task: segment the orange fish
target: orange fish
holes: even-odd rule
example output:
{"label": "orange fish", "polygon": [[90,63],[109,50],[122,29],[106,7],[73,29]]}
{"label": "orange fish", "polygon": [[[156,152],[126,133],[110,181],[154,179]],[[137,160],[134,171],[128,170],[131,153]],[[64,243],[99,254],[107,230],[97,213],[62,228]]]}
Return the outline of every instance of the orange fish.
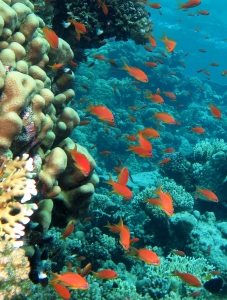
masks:
{"label": "orange fish", "polygon": [[200,32],[200,29],[198,27],[194,27],[195,31]]}
{"label": "orange fish", "polygon": [[81,34],[85,34],[86,33],[86,29],[85,25],[72,19],[68,19],[67,21],[74,25],[76,33],[76,37],[79,42],[80,40]]}
{"label": "orange fish", "polygon": [[157,104],[162,104],[164,103],[164,99],[158,94],[153,94],[150,92],[144,97],[150,99],[151,101]]}
{"label": "orange fish", "polygon": [[141,239],[137,238],[133,238],[131,239],[130,240],[130,245],[135,243],[139,241]]}
{"label": "orange fish", "polygon": [[168,92],[164,91],[163,90],[163,94],[167,97],[171,99],[176,99],[176,95],[172,92],[166,91]]}
{"label": "orange fish", "polygon": [[58,37],[54,31],[46,26],[42,28],[43,33],[46,40],[47,40],[51,47],[56,48],[58,48],[59,41]]}
{"label": "orange fish", "polygon": [[156,42],[153,36],[151,35],[149,35],[148,38],[148,40],[150,44],[153,48],[156,48]]}
{"label": "orange fish", "polygon": [[70,65],[74,67],[78,67],[78,63],[74,62],[75,61],[70,61]]}
{"label": "orange fish", "polygon": [[192,130],[189,130],[198,134],[204,134],[205,132],[205,130],[201,127],[197,126],[190,129]]}
{"label": "orange fish", "polygon": [[114,182],[111,176],[112,175],[109,175],[109,179],[108,181],[104,181],[104,183],[111,185],[113,188],[113,192],[112,190],[109,194],[115,193],[116,194],[120,196],[122,196],[126,199],[130,199],[134,196],[133,195],[130,189],[125,185],[119,184],[118,182]]}
{"label": "orange fish", "polygon": [[162,6],[158,3],[152,3],[146,2],[147,5],[152,8],[156,9],[160,9],[161,7]]}
{"label": "orange fish", "polygon": [[142,146],[138,145],[139,146],[129,145],[129,149],[126,150],[129,151],[133,151],[133,152],[141,157],[152,157],[152,155],[151,151],[149,151],[145,150]]}
{"label": "orange fish", "polygon": [[118,66],[115,60],[113,59],[111,59],[107,61],[113,66],[116,67],[118,67]]}
{"label": "orange fish", "polygon": [[93,58],[100,60],[105,60],[106,59],[103,55],[95,54],[94,53]]}
{"label": "orange fish", "polygon": [[152,50],[149,46],[145,45],[143,45],[144,49],[149,52],[152,52]]}
{"label": "orange fish", "polygon": [[209,15],[210,14],[209,11],[205,10],[197,10],[197,16],[200,15]]}
{"label": "orange fish", "polygon": [[135,135],[128,135],[130,136],[126,136],[125,138],[130,141],[137,141],[137,139]]}
{"label": "orange fish", "polygon": [[168,52],[170,52],[174,51],[175,48],[177,43],[175,43],[177,42],[171,39],[168,39],[165,33],[164,32],[162,38],[158,39],[161,41],[165,43],[165,47]]}
{"label": "orange fish", "polygon": [[177,122],[172,116],[168,114],[163,112],[158,112],[160,113],[154,113],[154,116],[151,118],[155,118],[163,122],[163,123],[172,124],[177,124]]}
{"label": "orange fish", "polygon": [[139,132],[137,133],[142,132],[143,135],[148,138],[160,138],[160,134],[155,129],[151,128],[145,128],[145,129],[138,131]]}
{"label": "orange fish", "polygon": [[75,146],[73,150],[66,148],[65,149],[71,154],[72,158],[74,161],[76,166],[83,174],[83,175],[87,177],[90,173],[90,164],[87,158],[84,154],[78,152],[77,150],[77,146],[75,143]]}
{"label": "orange fish", "polygon": [[175,149],[173,148],[167,148],[161,151],[164,153],[170,153],[175,152]]}
{"label": "orange fish", "polygon": [[171,159],[170,158],[166,158],[164,159],[155,165],[162,165],[167,163],[170,162]]}
{"label": "orange fish", "polygon": [[110,269],[105,269],[107,270],[103,270],[98,272],[93,272],[92,270],[92,272],[94,276],[94,278],[100,277],[99,278],[108,280],[118,278],[118,274],[114,271]]}
{"label": "orange fish", "polygon": [[87,290],[88,288],[88,282],[83,277],[78,274],[71,272],[65,272],[61,274],[53,273],[52,274],[53,277],[50,282],[52,284],[53,282],[60,281],[60,284],[71,287],[69,288],[72,289],[78,289]]}
{"label": "orange fish", "polygon": [[83,221],[82,223],[90,222],[92,218],[93,217],[86,217]]}
{"label": "orange fish", "polygon": [[63,63],[60,63],[56,64],[56,63],[52,65],[47,65],[51,68],[53,69],[51,70],[57,70],[63,67]]}
{"label": "orange fish", "polygon": [[84,120],[80,121],[80,122],[78,126],[82,126],[90,124],[90,120]]}
{"label": "orange fish", "polygon": [[179,5],[177,9],[179,10],[180,9],[186,9],[195,7],[201,4],[201,0],[189,0],[189,1],[183,4],[178,1],[178,5]]}
{"label": "orange fish", "polygon": [[176,269],[173,273],[172,271],[172,276],[177,276],[183,281],[187,283],[188,285],[196,287],[201,287],[201,283],[198,278],[191,274],[187,273],[182,273],[177,270]]}
{"label": "orange fish", "polygon": [[114,122],[114,117],[111,111],[107,108],[101,105],[99,105],[93,106],[91,102],[89,108],[85,109],[85,111],[89,111],[89,112],[97,117],[101,120],[105,122]]}
{"label": "orange fish", "polygon": [[218,197],[210,190],[206,189],[202,189],[197,186],[196,187],[196,200],[198,197],[198,193],[202,195],[205,198],[210,201],[214,202],[218,202]]}
{"label": "orange fish", "polygon": [[148,264],[155,265],[153,266],[158,266],[162,263],[161,262],[158,256],[152,251],[145,248],[137,249],[132,247],[132,252],[128,255],[132,255],[137,257],[137,259],[141,260]]}
{"label": "orange fish", "polygon": [[69,300],[70,298],[70,293],[67,288],[63,285],[59,284],[55,282],[50,282],[51,286],[52,285],[59,296],[60,297],[64,299],[65,300]]}
{"label": "orange fish", "polygon": [[91,263],[88,263],[83,269],[83,271],[82,269],[79,275],[83,277],[87,276],[89,273],[91,269],[91,265],[92,267]]}
{"label": "orange fish", "polygon": [[130,75],[136,79],[142,82],[146,82],[146,83],[148,82],[148,78],[146,74],[141,70],[139,68],[128,66],[123,60],[124,65],[121,69],[120,67],[121,70],[126,70],[128,73]]}
{"label": "orange fish", "polygon": [[208,106],[210,109],[211,113],[213,116],[214,117],[218,119],[221,119],[222,115],[222,114],[219,108],[218,108],[211,103],[211,104],[208,105]]}
{"label": "orange fish", "polygon": [[157,67],[157,63],[153,62],[144,62],[145,65],[153,68],[156,67]]}
{"label": "orange fish", "polygon": [[136,121],[135,117],[129,115],[128,118],[129,118],[131,122],[135,123]]}
{"label": "orange fish", "polygon": [[148,152],[152,153],[152,144],[145,138],[144,137],[142,132],[139,132],[138,135],[138,141],[141,147],[147,151]]}
{"label": "orange fish", "polygon": [[171,250],[171,254],[172,252],[173,254],[181,256],[185,256],[185,253],[183,251],[179,250]]}
{"label": "orange fish", "polygon": [[74,227],[75,223],[72,219],[68,224],[64,230],[62,234],[62,239],[65,241],[66,238],[71,235],[74,229]]}
{"label": "orange fish", "polygon": [[134,111],[136,111],[141,110],[136,106],[128,106],[128,108]]}
{"label": "orange fish", "polygon": [[153,204],[159,206],[168,216],[172,216],[174,212],[173,202],[172,199],[171,195],[167,192],[163,192],[161,188],[161,185],[159,185],[159,187],[154,191],[152,192],[158,195],[160,199],[160,202],[157,204]]}
{"label": "orange fish", "polygon": [[101,151],[103,152],[99,152],[99,154],[104,155],[108,155],[112,153],[109,151]]}
{"label": "orange fish", "polygon": [[204,49],[199,49],[199,51],[205,53],[207,51]]}
{"label": "orange fish", "polygon": [[187,296],[190,297],[194,298],[200,295],[201,293],[201,291],[193,291],[195,292],[192,292]]}
{"label": "orange fish", "polygon": [[114,226],[117,227],[119,229],[120,239],[119,241],[122,246],[125,249],[123,250],[128,250],[130,246],[130,232],[127,226],[124,225],[123,222],[122,218],[120,216],[120,220],[119,223]]}
{"label": "orange fish", "polygon": [[101,2],[101,6],[104,14],[107,15],[108,13],[108,9],[107,5],[103,2]]}
{"label": "orange fish", "polygon": [[118,179],[117,181],[119,184],[126,185],[128,181],[129,176],[129,172],[127,167],[123,167],[120,171],[120,174],[118,175]]}

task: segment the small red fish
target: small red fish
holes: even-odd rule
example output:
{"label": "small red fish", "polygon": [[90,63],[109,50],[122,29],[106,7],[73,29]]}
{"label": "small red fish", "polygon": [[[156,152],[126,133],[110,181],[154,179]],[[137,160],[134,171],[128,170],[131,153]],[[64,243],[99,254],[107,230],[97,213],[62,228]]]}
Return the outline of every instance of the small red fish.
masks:
{"label": "small red fish", "polygon": [[58,37],[54,31],[46,26],[42,28],[43,33],[46,40],[47,40],[51,47],[56,48],[58,48],[59,42],[59,41]]}
{"label": "small red fish", "polygon": [[123,167],[120,171],[120,174],[118,175],[118,179],[117,181],[119,184],[126,185],[128,181],[129,176],[129,172],[127,167]]}
{"label": "small red fish", "polygon": [[94,276],[94,278],[97,278],[98,277],[102,279],[108,279],[106,280],[114,279],[118,278],[118,274],[114,271],[110,269],[105,269],[107,270],[103,270],[98,272],[93,272],[92,270],[92,272]]}
{"label": "small red fish", "polygon": [[103,152],[99,152],[99,154],[104,155],[108,155],[112,153],[109,151],[101,151]]}
{"label": "small red fish", "polygon": [[164,32],[163,35],[159,40],[165,43],[165,47],[168,52],[170,52],[174,51],[175,48],[177,43],[172,39],[167,38],[166,34]]}
{"label": "small red fish", "polygon": [[86,33],[86,29],[85,25],[77,21],[72,19],[68,19],[67,21],[74,25],[76,33],[76,37],[79,42],[80,40],[81,34],[85,34]]}
{"label": "small red fish", "polygon": [[190,129],[192,130],[189,130],[198,134],[204,134],[205,132],[205,130],[201,127],[197,126]]}
{"label": "small red fish", "polygon": [[151,159],[152,155],[151,151],[148,151],[141,146],[139,145],[133,146],[135,145],[129,145],[129,149],[126,150],[129,151],[133,151],[133,152],[141,157],[145,157],[143,158],[148,157],[146,158],[150,157]]}
{"label": "small red fish", "polygon": [[210,190],[206,189],[202,189],[197,186],[196,187],[196,200],[198,196],[198,193],[202,195],[205,198],[210,201],[214,202],[218,202],[218,197]]}
{"label": "small red fish", "polygon": [[63,63],[60,63],[56,64],[56,63],[52,65],[47,65],[51,68],[53,69],[51,70],[57,70],[62,68],[63,67]]}
{"label": "small red fish", "polygon": [[201,283],[198,278],[191,274],[187,273],[182,273],[177,270],[175,270],[172,274],[173,276],[177,276],[183,281],[187,283],[188,285],[196,287],[201,287]]}
{"label": "small red fish", "polygon": [[163,122],[163,123],[172,124],[177,124],[177,122],[172,116],[168,114],[163,112],[158,112],[160,113],[154,113],[154,116],[151,118],[155,118]]}
{"label": "small red fish", "polygon": [[66,238],[71,235],[74,229],[75,223],[72,219],[68,224],[64,230],[62,234],[62,239],[65,241]]}
{"label": "small red fish", "polygon": [[88,289],[88,285],[87,281],[83,277],[78,274],[71,272],[65,272],[61,274],[53,273],[52,274],[53,277],[50,282],[51,284],[57,281],[60,281],[60,284],[70,287],[70,289],[79,289],[86,290]]}
{"label": "small red fish", "polygon": [[186,9],[195,7],[201,4],[201,0],[191,0],[187,1],[187,2],[183,4],[178,1],[179,7],[178,5],[178,9]]}
{"label": "small red fish", "polygon": [[103,55],[95,54],[92,56],[96,59],[101,60],[105,60],[106,59]]}
{"label": "small red fish", "polygon": [[141,249],[131,248],[131,253],[128,255],[132,255],[137,257],[137,259],[141,260],[148,264],[155,265],[153,266],[158,266],[162,263],[161,262],[159,258],[156,254],[156,253],[148,249],[144,248]]}
{"label": "small red fish", "polygon": [[65,286],[55,282],[50,282],[50,283],[54,288],[56,292],[59,296],[60,297],[64,299],[65,300],[69,300],[70,298],[70,293],[66,287]]}
{"label": "small red fish", "polygon": [[85,111],[89,111],[89,112],[97,117],[101,120],[105,122],[114,122],[114,117],[111,111],[107,108],[101,105],[92,106],[94,105],[91,102],[90,105]]}
{"label": "small red fish", "polygon": [[126,70],[128,73],[130,75],[136,79],[142,82],[146,82],[146,83],[148,82],[148,78],[146,74],[141,70],[139,68],[128,66],[123,60],[124,65],[121,69],[120,67],[121,70]]}
{"label": "small red fish", "polygon": [[155,165],[161,165],[169,163],[171,159],[170,158],[166,158],[164,159]]}
{"label": "small red fish", "polygon": [[167,148],[163,150],[162,149],[162,153],[170,153],[175,152],[175,149],[173,148]]}
{"label": "small red fish", "polygon": [[87,158],[84,154],[78,152],[77,150],[77,146],[75,143],[75,146],[73,150],[66,148],[67,151],[71,154],[72,158],[74,161],[76,166],[83,174],[83,175],[87,177],[90,173],[90,163]]}
{"label": "small red fish", "polygon": [[222,115],[222,114],[219,108],[215,106],[211,103],[211,104],[208,105],[208,106],[210,109],[211,113],[213,116],[214,117],[218,119],[221,119]]}
{"label": "small red fish", "polygon": [[111,185],[113,188],[113,189],[110,193],[110,194],[114,193],[120,196],[122,196],[126,199],[130,199],[134,196],[133,195],[130,189],[125,185],[119,184],[118,182],[114,182],[111,176],[112,175],[109,175],[109,179],[108,181],[104,181],[104,183]]}
{"label": "small red fish", "polygon": [[181,256],[185,256],[185,253],[183,251],[179,250],[171,250],[171,254],[172,252],[173,254]]}

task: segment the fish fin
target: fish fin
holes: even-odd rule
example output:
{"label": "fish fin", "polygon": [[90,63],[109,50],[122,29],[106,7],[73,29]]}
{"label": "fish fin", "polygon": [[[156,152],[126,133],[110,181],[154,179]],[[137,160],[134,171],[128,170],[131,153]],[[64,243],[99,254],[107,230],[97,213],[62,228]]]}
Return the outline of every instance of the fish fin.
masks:
{"label": "fish fin", "polygon": [[79,42],[81,37],[81,36],[79,31],[76,31],[76,38]]}
{"label": "fish fin", "polygon": [[122,65],[124,66],[118,69],[122,70],[128,70],[129,68],[129,66],[124,62],[126,61],[122,60],[124,65]]}
{"label": "fish fin", "polygon": [[81,110],[83,111],[91,111],[93,107],[93,106],[92,102],[90,102],[90,106],[87,108]]}
{"label": "fish fin", "polygon": [[175,9],[178,10],[179,10],[183,8],[183,5],[180,1],[176,0],[178,3],[178,8]]}
{"label": "fish fin", "polygon": [[[108,181],[104,181],[102,182],[110,185],[113,185],[111,184],[115,181],[111,178],[113,177],[109,174],[108,173],[109,177],[109,180]],[[114,191],[110,192],[111,193]]]}
{"label": "fish fin", "polygon": [[107,225],[106,225],[102,227],[106,227],[110,229],[110,225],[111,226],[109,221],[107,221]]}
{"label": "fish fin", "polygon": [[120,219],[118,224],[114,224],[116,227],[121,228],[124,226],[123,221],[121,216],[120,215]]}
{"label": "fish fin", "polygon": [[133,147],[132,149],[133,145],[129,145],[129,148],[125,151],[133,151]]}
{"label": "fish fin", "polygon": [[59,274],[51,272],[52,278],[50,282],[52,282],[52,283],[57,281],[58,279],[59,281]]}
{"label": "fish fin", "polygon": [[166,33],[163,31],[163,34],[161,38],[159,38],[157,39],[163,42],[165,42],[167,39]]}
{"label": "fish fin", "polygon": [[158,188],[153,191],[151,191],[152,193],[159,194],[159,191],[160,193],[162,186],[160,182],[158,186],[159,187],[156,187]]}

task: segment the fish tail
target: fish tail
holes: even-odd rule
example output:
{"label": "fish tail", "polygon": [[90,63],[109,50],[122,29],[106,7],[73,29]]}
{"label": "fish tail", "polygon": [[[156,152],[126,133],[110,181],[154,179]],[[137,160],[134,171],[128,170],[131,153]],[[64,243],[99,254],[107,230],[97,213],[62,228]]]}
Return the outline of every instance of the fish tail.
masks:
{"label": "fish tail", "polygon": [[53,282],[51,283],[58,281],[59,279],[59,274],[51,272],[52,276],[52,278],[50,282]]}
{"label": "fish tail", "polygon": [[90,106],[87,108],[81,110],[85,111],[91,111],[93,107],[92,101],[91,103],[90,101]]}
{"label": "fish tail", "polygon": [[174,276],[179,276],[179,271],[175,269],[175,271],[173,271],[171,275]]}
{"label": "fish tail", "polygon": [[128,70],[129,68],[129,66],[124,62],[126,61],[122,60],[124,65],[122,65],[124,66],[118,69],[122,70]]}
{"label": "fish tail", "polygon": [[129,145],[129,148],[125,151],[133,151],[133,145]]}
{"label": "fish tail", "polygon": [[124,224],[123,223],[122,217],[120,215],[120,219],[118,224],[114,224],[116,227],[121,228],[122,228]]}
{"label": "fish tail", "polygon": [[98,277],[98,273],[93,271],[89,271],[92,273],[93,277],[93,279],[97,278]]}
{"label": "fish tail", "polygon": [[159,194],[160,190],[161,192],[161,186],[162,188],[161,183],[159,183],[158,187],[156,187],[158,188],[153,191],[152,192],[152,193]]}
{"label": "fish tail", "polygon": [[111,175],[109,173],[109,180],[108,181],[104,181],[102,182],[110,185],[112,185],[113,181],[114,182]]}
{"label": "fish tail", "polygon": [[106,225],[102,227],[106,227],[110,229],[110,225],[111,226],[109,221],[107,221],[107,225]]}
{"label": "fish tail", "polygon": [[131,254],[130,255],[134,256],[138,255],[138,250],[136,248],[132,247],[130,247]]}
{"label": "fish tail", "polygon": [[183,5],[180,1],[176,0],[178,4],[178,8],[175,10],[179,10],[183,8]]}
{"label": "fish tail", "polygon": [[81,37],[81,36],[79,31],[76,31],[76,38],[79,42]]}
{"label": "fish tail", "polygon": [[163,31],[163,34],[161,38],[159,38],[157,39],[163,42],[165,42],[167,39],[166,33]]}

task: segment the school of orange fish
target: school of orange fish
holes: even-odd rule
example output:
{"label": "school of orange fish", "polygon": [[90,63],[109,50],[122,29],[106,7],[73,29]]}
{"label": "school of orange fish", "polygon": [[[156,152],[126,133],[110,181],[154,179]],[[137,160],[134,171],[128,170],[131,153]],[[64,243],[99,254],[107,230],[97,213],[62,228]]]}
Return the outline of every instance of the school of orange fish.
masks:
{"label": "school of orange fish", "polygon": [[[113,270],[108,269],[97,272],[91,271],[91,262],[82,270],[78,268],[78,273],[70,272],[59,274],[52,273],[52,279],[50,283],[54,288],[58,295],[64,299],[70,299],[70,293],[67,287],[71,289],[88,289],[88,283],[85,277],[91,272],[94,276],[103,279],[113,279],[118,277],[117,273]],[[130,232],[121,217],[119,223],[111,225],[108,221],[106,226],[110,231],[119,235],[119,242],[126,251],[125,256],[132,256],[154,266],[159,266],[161,262],[158,256],[152,251],[144,248],[138,249],[131,246],[139,240],[139,238],[130,239]],[[152,158],[152,144],[150,140],[161,137],[159,133],[155,128],[145,128],[138,131],[137,134],[124,136],[126,140],[134,143],[129,145],[128,151],[132,151],[136,155],[146,158]],[[130,201],[133,197],[132,191],[126,186],[130,175],[127,166],[118,166],[113,169],[119,173],[115,182],[110,174],[109,180],[104,182],[112,187],[111,195],[113,193],[123,197],[123,202]],[[159,207],[167,216],[171,217],[174,212],[172,197],[169,193],[163,191],[160,184],[153,193],[157,196],[151,199],[145,199],[144,202]],[[94,105],[90,102],[90,106],[83,110],[96,117],[107,126],[105,132],[109,132],[108,126],[116,126],[114,119],[114,114],[106,107],[102,105]],[[90,172],[90,165],[88,160],[85,155],[78,152],[76,144],[74,150],[65,149],[71,154],[77,167],[85,176],[89,176]],[[154,94],[149,90],[144,91],[144,97],[156,104],[164,104],[164,99],[162,94],[176,102],[176,95],[170,91],[162,91],[158,88]],[[139,82],[148,83],[148,77],[144,71],[136,67],[130,66],[123,61],[123,67],[119,68],[126,71],[129,75],[137,80],[132,84],[136,86]],[[201,283],[199,279],[192,274],[180,272],[177,269],[172,275],[178,277],[192,287],[201,287]],[[154,113],[153,118],[166,124],[180,125],[182,124],[165,111]],[[67,21],[75,26],[76,38],[79,43],[81,35],[89,39],[86,26],[78,21],[69,18]],[[218,202],[217,196],[210,190],[196,186],[195,199],[199,196],[209,201]],[[165,44],[165,48],[167,52],[160,52],[164,57],[175,50],[177,42],[171,39],[164,33],[159,40]],[[58,47],[58,38],[54,31],[45,26],[42,30],[44,35],[52,47]],[[187,11],[200,5],[202,1],[198,0],[191,0],[183,4],[178,1],[178,10],[182,10]],[[150,46],[143,45],[145,50],[151,53],[156,46],[156,40],[151,33],[146,39]],[[208,106],[213,117],[220,120],[222,116],[220,109],[211,102]],[[105,61],[114,67],[118,67],[114,59],[107,60],[103,55],[97,53],[93,55],[93,59]],[[74,230],[74,222],[70,221],[63,233],[61,238],[66,239]],[[103,0],[97,0],[97,7],[103,10],[104,15],[108,15],[108,6]],[[164,62],[156,57],[155,61],[144,62],[145,66],[153,68]],[[151,3],[145,0],[137,0],[154,9],[159,9],[161,14],[161,5],[158,3]],[[204,134],[205,130],[201,127],[197,126],[192,126],[190,131],[197,134]],[[197,10],[197,13],[189,13],[188,16],[200,15],[209,16],[208,10]],[[131,111],[138,111],[147,107],[147,105],[140,107],[134,106],[128,106]],[[157,166],[169,163],[172,158],[166,157],[157,164]],[[48,66],[54,70],[62,68],[63,64],[60,63]],[[162,153],[170,153],[176,150],[173,148],[165,148]],[[173,250],[172,252],[177,255],[184,256],[184,252],[179,250]],[[80,126],[88,125],[90,120],[82,120]],[[209,76],[210,72],[205,69],[201,69],[196,72],[203,72]],[[195,297],[199,295],[200,291],[196,291],[189,295]],[[109,155],[111,151],[103,151],[99,153],[105,155]],[[136,119],[130,115],[129,118],[132,122],[136,122]],[[85,98],[76,102],[83,103],[88,100]],[[227,76],[227,70],[222,71],[222,76]],[[88,85],[81,85],[85,90],[89,90]],[[71,66],[78,67],[77,63],[72,61]],[[218,63],[212,62],[209,66],[218,66]],[[206,49],[199,49],[200,52],[206,52]],[[93,66],[93,62],[88,65],[89,68]],[[91,221],[88,217],[84,222]],[[196,32],[200,28],[195,27]],[[183,61],[181,66],[185,67]],[[169,74],[174,75],[174,71]],[[113,91],[116,92],[116,86]],[[120,138],[122,134],[116,137]]]}

